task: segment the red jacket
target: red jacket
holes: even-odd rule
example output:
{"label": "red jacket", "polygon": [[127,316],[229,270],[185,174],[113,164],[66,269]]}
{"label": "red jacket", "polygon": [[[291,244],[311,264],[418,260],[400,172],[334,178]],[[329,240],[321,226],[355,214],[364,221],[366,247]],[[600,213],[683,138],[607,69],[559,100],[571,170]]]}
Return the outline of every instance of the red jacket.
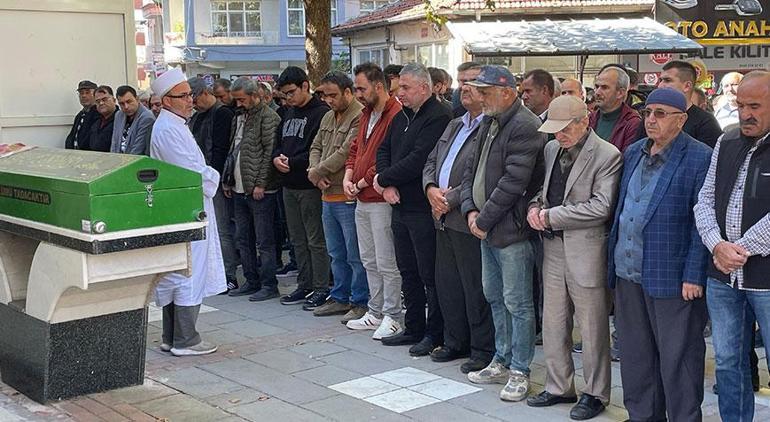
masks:
{"label": "red jacket", "polygon": [[348,158],[345,165],[346,169],[353,169],[352,179],[354,183],[363,178],[368,185],[357,196],[358,200],[365,202],[384,202],[382,196],[376,192],[372,186],[374,177],[376,173],[376,160],[377,150],[383,141],[393,119],[395,115],[401,111],[402,107],[395,97],[391,96],[386,103],[381,116],[375,125],[369,138],[365,139],[370,117],[373,110],[369,106],[364,109],[359,121],[357,137],[351,142]]}
{"label": "red jacket", "polygon": [[[639,139],[639,127],[641,123],[641,117],[636,111],[624,102],[621,107],[621,112],[612,131],[609,141],[614,145],[622,152],[630,145]],[[589,126],[595,130],[598,123],[600,109],[598,109],[590,115],[589,122]]]}

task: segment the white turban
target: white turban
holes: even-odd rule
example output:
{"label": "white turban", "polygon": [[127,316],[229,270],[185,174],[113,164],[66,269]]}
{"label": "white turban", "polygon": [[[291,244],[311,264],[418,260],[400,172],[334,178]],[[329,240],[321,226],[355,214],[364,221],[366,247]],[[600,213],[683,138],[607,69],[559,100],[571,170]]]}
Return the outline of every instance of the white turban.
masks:
{"label": "white turban", "polygon": [[180,68],[174,68],[165,72],[154,81],[151,85],[151,89],[154,94],[162,98],[164,96],[177,85],[187,81],[187,79]]}

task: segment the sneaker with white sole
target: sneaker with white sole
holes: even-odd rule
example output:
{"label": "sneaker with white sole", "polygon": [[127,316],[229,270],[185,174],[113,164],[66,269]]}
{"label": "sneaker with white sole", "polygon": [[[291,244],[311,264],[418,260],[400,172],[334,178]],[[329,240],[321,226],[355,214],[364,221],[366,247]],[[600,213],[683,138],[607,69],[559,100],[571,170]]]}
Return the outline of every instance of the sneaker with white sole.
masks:
{"label": "sneaker with white sole", "polygon": [[170,352],[172,348],[172,346],[166,343],[161,343],[159,347],[159,349],[163,352]]}
{"label": "sneaker with white sole", "polygon": [[529,388],[529,376],[520,371],[511,369],[508,381],[500,393],[500,399],[506,401],[510,401],[514,402],[523,400],[528,396]]}
{"label": "sneaker with white sole", "polygon": [[381,324],[375,331],[372,337],[375,340],[379,340],[399,334],[403,332],[403,328],[402,328],[400,323],[389,316],[385,315],[383,319]]}
{"label": "sneaker with white sole", "polygon": [[375,330],[382,324],[382,320],[376,317],[372,314],[370,312],[366,312],[363,317],[358,319],[347,322],[346,327],[353,330]]}
{"label": "sneaker with white sole", "polygon": [[505,384],[509,379],[509,370],[501,363],[493,359],[486,368],[479,371],[473,371],[468,373],[467,376],[469,381],[476,384]]}
{"label": "sneaker with white sole", "polygon": [[193,356],[204,355],[213,353],[217,351],[217,346],[203,341],[196,345],[186,348],[173,348],[169,351],[175,356]]}

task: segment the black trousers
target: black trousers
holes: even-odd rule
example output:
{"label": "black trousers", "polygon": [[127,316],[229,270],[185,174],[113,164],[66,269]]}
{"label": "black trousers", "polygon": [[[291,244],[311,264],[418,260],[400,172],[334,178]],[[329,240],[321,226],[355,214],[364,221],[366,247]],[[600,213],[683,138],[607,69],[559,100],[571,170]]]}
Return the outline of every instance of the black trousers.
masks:
{"label": "black trousers", "polygon": [[[391,221],[397,265],[402,278],[402,290],[406,307],[405,322],[405,332],[412,335],[430,337],[437,346],[443,344],[443,320],[435,288],[435,255],[436,251],[435,234],[432,217],[429,212],[404,212],[394,208]],[[427,302],[428,309],[426,318],[425,307]]]}
{"label": "black trousers", "polygon": [[544,296],[543,281],[543,262],[544,256],[543,241],[538,232],[530,237],[530,242],[532,243],[535,254],[535,267],[533,271],[532,289],[533,295],[533,301],[536,321],[536,333],[541,333],[543,324],[543,300]]}
{"label": "black trousers", "polygon": [[471,357],[490,362],[495,353],[494,328],[491,316],[491,311],[483,293],[481,278],[481,262],[480,241],[472,235],[447,228],[436,232],[436,290],[444,322],[444,344],[449,348],[460,351],[470,351]]}
{"label": "black trousers", "polygon": [[616,321],[620,343],[621,376],[623,387],[624,405],[628,411],[630,420],[639,421],[655,421],[667,419],[674,422],[702,420],[701,405],[704,397],[705,343],[703,336],[707,315],[705,298],[685,302],[681,297],[671,298],[653,298],[646,294],[638,284],[618,278],[615,291]]}
{"label": "black trousers", "polygon": [[172,303],[163,307],[163,325],[162,338],[163,342],[175,348],[186,348],[194,346],[201,342],[201,338],[196,329],[196,325],[200,307],[200,305],[192,306],[180,306]]}

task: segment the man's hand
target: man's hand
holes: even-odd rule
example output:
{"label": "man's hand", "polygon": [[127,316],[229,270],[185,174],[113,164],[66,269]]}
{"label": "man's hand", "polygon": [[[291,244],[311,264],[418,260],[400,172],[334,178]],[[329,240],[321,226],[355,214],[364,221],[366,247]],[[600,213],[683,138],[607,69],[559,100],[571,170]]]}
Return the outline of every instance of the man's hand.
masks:
{"label": "man's hand", "polygon": [[722,241],[715,246],[713,250],[713,261],[718,270],[728,275],[744,265],[750,255],[746,249],[739,245],[726,241]]}
{"label": "man's hand", "polygon": [[265,190],[264,188],[255,186],[253,190],[252,195],[253,199],[258,201],[263,199],[265,195]]}
{"label": "man's hand", "polygon": [[440,216],[449,212],[450,211],[449,207],[448,202],[445,195],[450,189],[442,189],[435,186],[431,186],[427,189],[426,194],[431,206],[434,217],[437,213]]}
{"label": "man's hand", "polygon": [[321,178],[316,169],[310,167],[307,171],[307,175],[308,179],[313,185],[317,186],[319,181]]}
{"label": "man's hand", "polygon": [[690,301],[698,298],[703,297],[703,287],[699,285],[691,283],[685,281],[682,285],[682,296],[685,301]]}
{"label": "man's hand", "polygon": [[273,159],[273,163],[277,170],[282,173],[287,173],[291,170],[290,169],[288,162],[288,157],[282,154],[277,157]]}
{"label": "man's hand", "polygon": [[534,206],[529,209],[527,216],[527,220],[529,224],[534,230],[541,231],[545,230],[545,226],[541,223],[540,216],[541,208],[538,206]]}
{"label": "man's hand", "polygon": [[467,219],[470,231],[473,235],[483,241],[486,237],[487,233],[483,231],[477,227],[476,222],[479,212],[477,211],[472,211],[467,214]]}
{"label": "man's hand", "polygon": [[223,191],[223,195],[227,198],[232,198],[232,191],[230,187],[226,185],[223,184],[222,187]]}
{"label": "man's hand", "polygon": [[331,183],[329,179],[325,177],[321,177],[316,184],[316,185],[320,190],[324,190],[330,187]]}
{"label": "man's hand", "polygon": [[539,213],[539,217],[540,223],[544,229],[550,228],[550,225],[548,217],[548,210],[544,209],[541,209]]}
{"label": "man's hand", "polygon": [[373,183],[373,187],[377,193],[384,196],[384,192],[385,188],[382,187],[378,182],[378,177],[379,175],[378,174],[374,176]]}
{"label": "man's hand", "polygon": [[392,205],[398,204],[400,201],[400,196],[397,188],[391,186],[391,187],[384,188],[382,195],[386,202]]}
{"label": "man's hand", "polygon": [[348,179],[344,179],[343,182],[343,189],[344,193],[347,198],[352,200],[355,199],[358,193],[354,183]]}

